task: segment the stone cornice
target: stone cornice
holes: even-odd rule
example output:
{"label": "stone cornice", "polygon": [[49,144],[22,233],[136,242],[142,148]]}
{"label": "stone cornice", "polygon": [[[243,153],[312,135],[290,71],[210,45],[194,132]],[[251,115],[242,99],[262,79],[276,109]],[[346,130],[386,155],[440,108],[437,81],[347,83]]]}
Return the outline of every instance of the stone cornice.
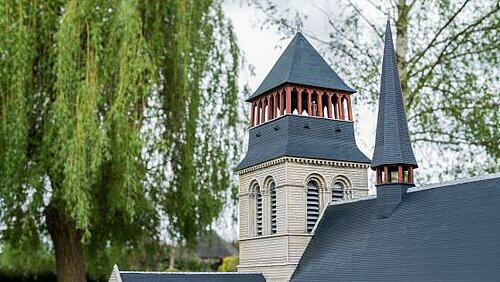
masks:
{"label": "stone cornice", "polygon": [[239,238],[239,241],[250,241],[263,239],[274,238],[285,237],[289,236],[296,237],[311,237],[314,235],[311,233],[281,233],[277,234],[269,234],[265,235],[248,237],[244,238]]}
{"label": "stone cornice", "polygon": [[313,165],[317,165],[337,167],[365,168],[366,169],[370,168],[370,164],[366,163],[360,163],[341,161],[324,160],[320,159],[315,159],[295,157],[279,157],[281,158],[274,159],[260,164],[237,171],[237,174],[240,175],[251,172],[257,170],[272,166],[287,162],[292,163],[300,163]]}

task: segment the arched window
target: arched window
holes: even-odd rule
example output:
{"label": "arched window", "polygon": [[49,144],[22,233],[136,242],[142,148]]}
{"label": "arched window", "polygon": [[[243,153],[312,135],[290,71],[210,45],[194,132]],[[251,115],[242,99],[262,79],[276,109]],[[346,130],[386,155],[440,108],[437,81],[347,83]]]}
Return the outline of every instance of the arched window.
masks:
{"label": "arched window", "polygon": [[270,186],[270,214],[271,230],[271,234],[276,234],[277,232],[277,216],[276,211],[277,207],[276,194],[276,190],[275,183],[271,181]]}
{"label": "arched window", "polygon": [[313,229],[315,224],[319,217],[319,185],[317,181],[315,180],[310,180],[307,184],[307,231],[308,233],[312,232]]}
{"label": "arched window", "polygon": [[255,192],[256,216],[256,232],[257,236],[261,236],[263,232],[263,227],[262,222],[263,220],[262,215],[262,195],[259,186],[256,186]]}
{"label": "arched window", "polygon": [[259,184],[255,181],[250,185],[249,194],[249,212],[248,210],[249,218],[249,234],[252,234],[254,236],[258,236],[262,235],[263,228],[262,223],[262,195]]}
{"label": "arched window", "polygon": [[332,187],[332,201],[339,201],[343,199],[343,196],[345,187],[344,183],[340,181],[335,181]]}

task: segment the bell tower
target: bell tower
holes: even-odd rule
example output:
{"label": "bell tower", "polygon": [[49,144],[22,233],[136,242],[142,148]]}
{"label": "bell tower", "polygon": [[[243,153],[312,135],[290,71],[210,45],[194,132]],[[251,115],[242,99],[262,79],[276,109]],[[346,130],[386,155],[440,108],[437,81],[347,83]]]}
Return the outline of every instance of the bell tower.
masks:
{"label": "bell tower", "polygon": [[333,201],[360,197],[368,195],[367,170],[371,161],[358,149],[355,140],[351,97],[355,92],[334,71],[300,32],[298,32],[258,88],[247,100],[251,105],[250,117],[249,142],[247,153],[236,169],[239,176],[239,221],[240,271],[262,272],[268,281],[288,281],[295,268],[306,246],[314,233],[316,223],[327,205]]}

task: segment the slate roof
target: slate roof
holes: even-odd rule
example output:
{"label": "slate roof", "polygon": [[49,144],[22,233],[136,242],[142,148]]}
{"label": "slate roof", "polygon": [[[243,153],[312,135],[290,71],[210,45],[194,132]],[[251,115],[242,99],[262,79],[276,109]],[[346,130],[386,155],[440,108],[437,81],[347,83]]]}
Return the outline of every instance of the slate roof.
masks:
{"label": "slate roof", "polygon": [[299,157],[329,160],[345,161],[361,163],[370,163],[370,161],[358,148],[355,141],[353,122],[320,118],[307,116],[291,115],[284,115],[284,116],[250,129],[248,150],[244,158],[235,169],[240,170],[277,158],[285,156],[292,157]]}
{"label": "slate roof", "polygon": [[284,83],[293,83],[324,88],[346,91],[350,93],[356,92],[346,84],[335,72],[299,31],[292,40],[258,88],[247,100],[248,101]]}
{"label": "slate roof", "polygon": [[417,163],[412,150],[404,107],[403,98],[397,66],[390,25],[388,20],[386,28],[386,34],[382,69],[380,93],[378,119],[377,126],[375,147],[371,165],[374,168],[382,165],[395,164],[408,164],[417,167]]}
{"label": "slate roof", "polygon": [[195,282],[204,281],[211,282],[209,281],[226,282],[265,282],[264,276],[260,273],[198,273],[194,272],[184,273],[160,272],[136,272],[120,271],[120,275],[122,282]]}
{"label": "slate roof", "polygon": [[222,238],[214,231],[209,234],[201,235],[198,239],[198,243],[195,250],[197,255],[202,259],[209,258],[221,258],[230,256],[234,256],[238,255],[238,251],[236,247],[235,247],[230,243],[226,241]]}
{"label": "slate roof", "polygon": [[427,187],[410,188],[396,210],[387,219],[378,219],[375,212],[377,198],[371,197],[355,201],[329,205],[317,226],[313,237],[306,249],[293,276],[291,281],[498,281],[500,273],[500,172],[487,176]]}

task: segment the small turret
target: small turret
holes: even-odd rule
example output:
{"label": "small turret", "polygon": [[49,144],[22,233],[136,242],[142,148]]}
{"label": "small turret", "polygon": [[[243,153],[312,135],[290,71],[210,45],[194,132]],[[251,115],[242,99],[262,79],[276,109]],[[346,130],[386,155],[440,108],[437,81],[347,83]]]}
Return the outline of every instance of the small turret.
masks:
{"label": "small turret", "polygon": [[417,163],[414,156],[408,131],[408,127],[404,107],[403,98],[397,66],[390,25],[388,20],[386,28],[385,42],[381,80],[380,96],[375,148],[373,158],[371,164],[371,168],[376,171],[376,178],[378,210],[379,217],[384,218],[389,216],[401,201],[408,187],[414,186],[413,170],[418,167]]}
{"label": "small turret", "polygon": [[377,185],[385,183],[413,183],[413,169],[418,167],[411,145],[405,113],[402,93],[391,32],[390,23],[387,22],[381,81],[380,96],[375,148],[371,166],[376,172],[377,178]]}

